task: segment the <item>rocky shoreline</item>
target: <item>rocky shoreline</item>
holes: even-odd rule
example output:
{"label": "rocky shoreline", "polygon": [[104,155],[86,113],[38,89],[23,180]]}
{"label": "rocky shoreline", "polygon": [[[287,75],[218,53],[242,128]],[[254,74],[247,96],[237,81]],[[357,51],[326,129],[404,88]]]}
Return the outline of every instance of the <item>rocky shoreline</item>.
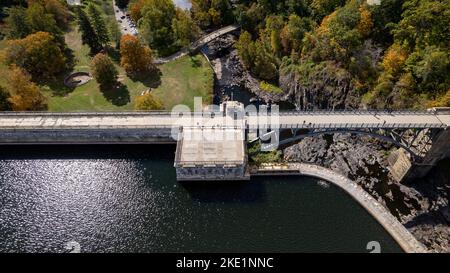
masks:
{"label": "rocky shoreline", "polygon": [[[388,161],[389,154],[397,149],[391,144],[367,137],[355,136],[348,134],[336,134],[316,137],[308,137],[283,150],[284,160],[288,162],[302,162],[311,163],[326,167],[343,174],[359,184],[376,199],[381,203],[411,231],[415,237],[425,245],[430,251],[441,252],[450,252],[450,210],[449,206],[450,184],[448,177],[450,176],[450,160],[444,160],[426,177],[408,184],[402,184],[397,182],[390,173]],[[288,76],[280,78],[280,82],[283,89],[289,91],[281,94],[273,94],[263,91],[259,86],[259,81],[250,74],[243,66],[233,45],[238,36],[230,34],[219,38],[208,45],[208,55],[213,66],[220,67],[220,75],[216,80],[216,95],[221,96],[221,100],[231,99],[226,93],[226,88],[244,88],[251,92],[253,99],[268,103],[288,101],[296,105],[297,109],[314,109],[359,108],[359,98],[350,92],[332,91],[322,96],[318,96],[317,92],[303,89],[295,84],[291,84]]]}

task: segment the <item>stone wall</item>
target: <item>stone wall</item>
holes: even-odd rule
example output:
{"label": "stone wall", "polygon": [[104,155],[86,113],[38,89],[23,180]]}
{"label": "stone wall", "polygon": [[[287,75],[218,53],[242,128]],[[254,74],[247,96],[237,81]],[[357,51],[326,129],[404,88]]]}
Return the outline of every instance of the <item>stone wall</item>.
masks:
{"label": "stone wall", "polygon": [[171,138],[171,131],[170,127],[165,129],[91,129],[87,130],[79,129],[80,130],[72,129],[56,129],[52,130],[48,129],[42,130],[0,130],[0,144],[110,144],[114,143],[121,144],[136,144],[169,143],[175,143],[176,141]]}

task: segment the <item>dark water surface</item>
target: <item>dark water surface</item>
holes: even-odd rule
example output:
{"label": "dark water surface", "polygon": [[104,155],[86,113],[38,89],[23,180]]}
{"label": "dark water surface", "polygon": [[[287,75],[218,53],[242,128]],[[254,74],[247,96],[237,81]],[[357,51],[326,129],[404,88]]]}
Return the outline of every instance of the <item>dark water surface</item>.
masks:
{"label": "dark water surface", "polygon": [[213,182],[182,184],[176,182],[173,164],[174,146],[141,146],[0,146],[0,252],[68,252],[65,247],[68,242],[75,241],[80,245],[82,252],[367,252],[366,245],[369,241],[380,241],[382,252],[400,252],[400,248],[375,220],[350,197],[334,186],[321,187],[315,179],[303,177],[269,177],[255,178],[248,182]]}

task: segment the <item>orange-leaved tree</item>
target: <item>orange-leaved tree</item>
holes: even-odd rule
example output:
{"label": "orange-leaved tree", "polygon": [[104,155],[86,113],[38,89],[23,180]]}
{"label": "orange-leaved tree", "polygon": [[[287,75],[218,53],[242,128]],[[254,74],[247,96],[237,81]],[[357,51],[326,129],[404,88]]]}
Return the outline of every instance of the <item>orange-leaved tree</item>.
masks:
{"label": "orange-leaved tree", "polygon": [[17,111],[44,110],[46,110],[47,106],[45,96],[41,92],[40,88],[36,84],[31,81],[31,76],[25,71],[19,67],[13,65],[9,74],[8,83],[7,89],[12,96],[7,100],[11,103],[12,110]]}
{"label": "orange-leaved tree", "polygon": [[151,93],[146,93],[148,94],[141,95],[135,98],[135,109],[138,110],[160,110],[164,108],[162,102]]}
{"label": "orange-leaved tree", "polygon": [[63,70],[66,66],[66,60],[60,48],[58,43],[50,33],[44,32],[36,32],[38,33],[31,34],[22,39],[11,40],[7,42],[7,47],[4,52],[4,58],[6,63],[10,65],[14,64],[24,69],[33,76],[34,79],[43,78],[51,78]]}
{"label": "orange-leaved tree", "polygon": [[153,62],[152,53],[149,47],[142,44],[140,40],[136,37],[131,35],[125,35],[121,37],[120,47],[121,61],[121,65],[129,75],[133,75],[133,76],[144,73],[154,70],[154,66]]}

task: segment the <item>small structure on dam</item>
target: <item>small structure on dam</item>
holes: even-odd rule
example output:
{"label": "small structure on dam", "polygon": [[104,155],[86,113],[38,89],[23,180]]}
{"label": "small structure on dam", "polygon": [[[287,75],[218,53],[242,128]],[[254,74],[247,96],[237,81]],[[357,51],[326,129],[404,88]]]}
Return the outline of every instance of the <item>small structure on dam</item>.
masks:
{"label": "small structure on dam", "polygon": [[244,105],[237,102],[228,102],[220,104],[220,110],[215,114],[223,117],[221,124],[205,124],[201,126],[184,127],[178,137],[177,147],[174,165],[176,169],[177,180],[181,181],[186,180],[194,181],[197,180],[248,180],[250,177],[247,166],[247,160],[245,140],[245,136]]}
{"label": "small structure on dam", "polygon": [[184,128],[178,141],[174,165],[176,169],[177,180],[181,181],[190,180],[188,181],[209,180],[248,180],[250,177],[247,167],[247,160],[245,146],[245,139],[244,130],[231,128],[208,128],[204,129],[194,128]]}

